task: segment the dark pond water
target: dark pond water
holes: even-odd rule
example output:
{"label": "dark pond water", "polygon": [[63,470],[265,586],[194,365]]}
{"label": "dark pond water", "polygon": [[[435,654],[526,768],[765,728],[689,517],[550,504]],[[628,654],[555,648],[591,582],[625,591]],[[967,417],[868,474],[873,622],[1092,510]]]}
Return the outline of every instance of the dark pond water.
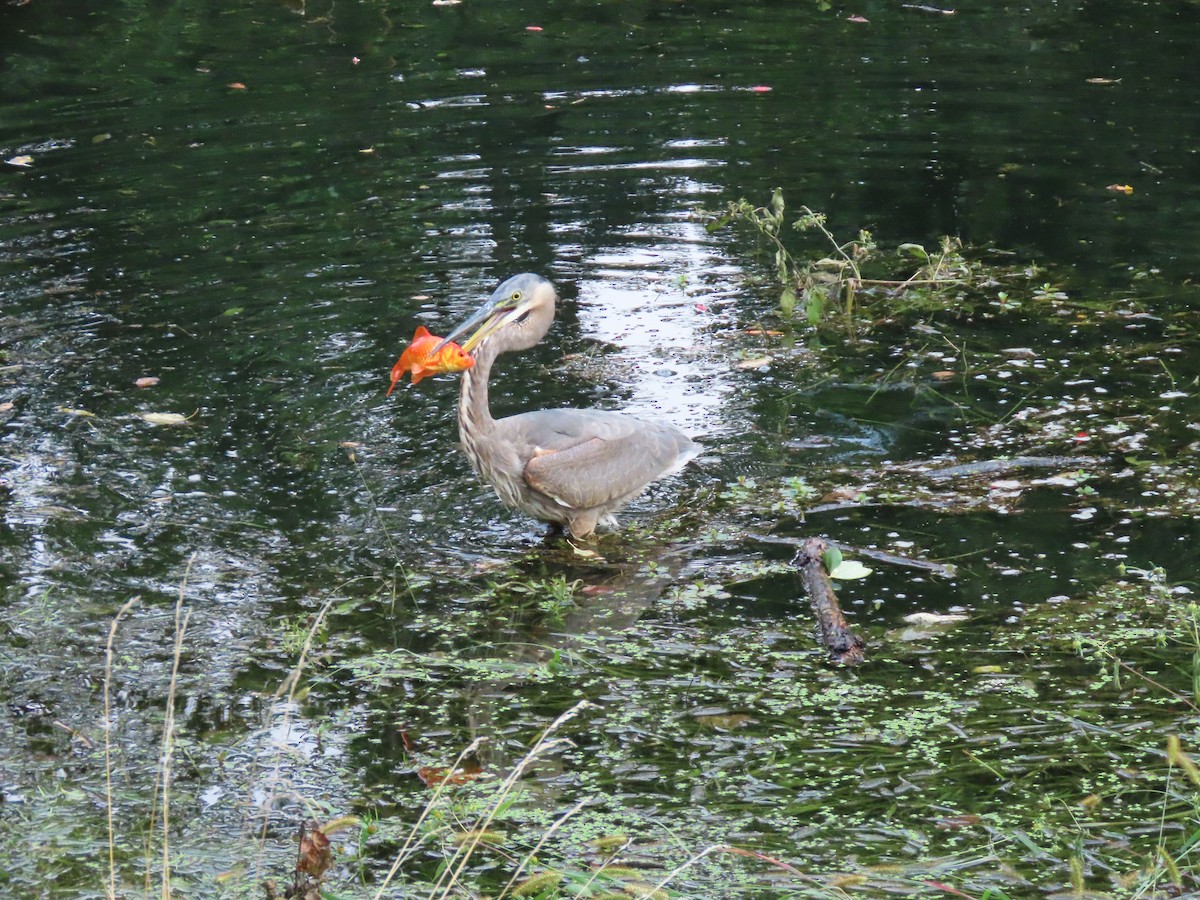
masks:
{"label": "dark pond water", "polygon": [[[1194,580],[1198,353],[1193,279],[1200,273],[1200,104],[1194,86],[1200,10],[1194,3],[961,4],[952,15],[901,4],[590,2],[538,4],[79,4],[37,0],[0,6],[0,495],[1,873],[19,894],[103,894],[107,868],[103,746],[105,647],[114,615],[133,596],[116,641],[111,700],[119,880],[139,885],[175,654],[176,598],[189,610],[176,688],[172,837],[177,892],[252,891],[259,875],[288,873],[297,823],[347,813],[379,818],[378,832],[341,858],[343,885],[379,881],[430,793],[413,772],[443,765],[479,736],[486,771],[506,773],[548,723],[581,699],[596,704],[564,727],[576,745],[535,768],[508,829],[525,850],[577,800],[594,798],[587,826],[562,853],[583,861],[588,837],[627,832],[672,866],[712,844],[736,844],[818,873],[887,864],[904,885],[925,874],[1041,890],[1068,884],[1075,818],[1038,805],[1055,790],[1076,800],[1160,756],[1165,731],[1198,732],[1107,681],[1072,653],[1071,622],[1112,637],[1116,626],[1081,601],[1111,591],[1119,566],[1167,568],[1116,600],[1180,606]],[[442,333],[472,310],[504,275],[543,272],[564,298],[545,345],[501,366],[492,398],[498,412],[557,405],[615,408],[669,419],[705,441],[706,465],[651,490],[594,561],[540,546],[540,527],[503,509],[454,449],[455,385],[445,378],[384,397],[387,371],[418,323]],[[743,197],[762,204],[778,185],[790,203],[825,211],[838,235],[868,228],[883,247],[955,235],[1007,264],[1041,266],[1009,313],[977,295],[958,312],[888,318],[855,342],[778,318],[768,264],[745,231],[707,231],[698,212]],[[954,578],[884,564],[842,597],[871,646],[869,666],[851,674],[825,668],[790,560],[793,542],[812,535],[959,566]],[[806,884],[742,858],[708,858],[674,885],[692,896],[799,895]],[[980,489],[970,503],[920,468],[1020,454],[1090,458]],[[1189,648],[1141,641],[1142,665],[1173,690],[1188,691]],[[904,615],[956,611],[972,617],[950,635],[904,636]],[[396,881],[428,879],[445,854],[433,839]],[[1119,866],[1086,857],[1087,878],[1106,886]],[[1011,630],[1022,621],[1055,649],[1044,657]],[[935,823],[956,815],[984,816],[989,833]],[[316,622],[296,695],[286,683]],[[153,426],[144,413],[193,415],[186,425]],[[1065,761],[1086,750],[1104,758],[1082,773]],[[1151,839],[1125,859],[1133,869],[1154,854]],[[1059,289],[1069,302],[1043,315]]]}

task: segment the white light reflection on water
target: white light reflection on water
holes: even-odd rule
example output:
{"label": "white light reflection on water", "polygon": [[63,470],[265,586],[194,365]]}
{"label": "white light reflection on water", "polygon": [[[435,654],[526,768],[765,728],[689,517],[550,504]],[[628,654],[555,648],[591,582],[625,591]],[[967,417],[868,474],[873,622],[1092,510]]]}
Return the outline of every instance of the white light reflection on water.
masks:
{"label": "white light reflection on water", "polygon": [[722,258],[700,223],[683,219],[621,234],[621,245],[584,261],[585,278],[579,284],[578,313],[582,335],[618,348],[603,359],[631,392],[621,409],[635,415],[663,418],[696,435],[719,433],[733,426],[726,424],[728,399],[735,389],[733,368],[714,362],[712,333],[726,321],[721,309],[734,290],[737,271]]}

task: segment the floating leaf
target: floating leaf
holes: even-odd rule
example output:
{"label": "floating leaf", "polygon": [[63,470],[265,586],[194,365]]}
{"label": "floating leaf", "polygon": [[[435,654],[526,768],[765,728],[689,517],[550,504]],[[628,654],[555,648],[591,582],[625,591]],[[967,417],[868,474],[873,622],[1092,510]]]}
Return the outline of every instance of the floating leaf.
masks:
{"label": "floating leaf", "polygon": [[1121,83],[1121,79],[1113,79],[1101,77],[1086,78],[1086,82],[1090,84],[1101,85],[1113,85]]}
{"label": "floating leaf", "polygon": [[18,167],[29,167],[33,163],[34,159],[31,155],[18,155],[6,160],[6,163]]}
{"label": "floating leaf", "polygon": [[1121,193],[1127,195],[1131,195],[1135,192],[1132,186],[1125,184],[1111,184],[1106,187],[1106,190],[1117,193]]}
{"label": "floating leaf", "polygon": [[222,313],[223,316],[230,317],[239,315],[244,311],[244,307],[236,306],[225,309]]}
{"label": "floating leaf", "polygon": [[1014,479],[1001,479],[991,482],[988,485],[989,490],[1002,491],[1010,491],[1019,490],[1024,486],[1021,481]]}
{"label": "floating leaf", "polygon": [[157,385],[160,380],[158,377],[150,376],[142,377],[135,380],[135,387],[142,388],[151,387]]}
{"label": "floating leaf", "polygon": [[873,570],[854,560],[845,560],[838,565],[829,573],[831,579],[842,581],[854,580],[864,578],[871,574]]}
{"label": "floating leaf", "polygon": [[157,426],[171,426],[182,425],[188,423],[198,414],[198,410],[190,416],[186,416],[176,413],[142,413],[138,414],[139,418],[148,423]]}
{"label": "floating leaf", "polygon": [[854,23],[863,24],[869,23],[869,20],[864,17],[860,15],[855,15],[853,16],[847,17],[846,21]]}
{"label": "floating leaf", "polygon": [[240,82],[232,82],[227,85],[227,87],[233,90],[245,90],[247,89],[245,84]]}
{"label": "floating leaf", "polygon": [[94,413],[85,410],[62,406],[56,407],[56,411],[75,417],[95,417]]}
{"label": "floating leaf", "polygon": [[943,614],[924,612],[917,612],[905,616],[902,620],[909,624],[923,626],[934,625],[951,624],[967,620],[968,616],[961,614]]}
{"label": "floating leaf", "polygon": [[6,401],[1,403],[0,404],[0,412],[7,412],[13,409],[14,405],[12,401]]}
{"label": "floating leaf", "polygon": [[736,367],[740,369],[757,369],[767,366],[773,361],[773,357],[769,356],[762,356],[740,361],[736,363]]}

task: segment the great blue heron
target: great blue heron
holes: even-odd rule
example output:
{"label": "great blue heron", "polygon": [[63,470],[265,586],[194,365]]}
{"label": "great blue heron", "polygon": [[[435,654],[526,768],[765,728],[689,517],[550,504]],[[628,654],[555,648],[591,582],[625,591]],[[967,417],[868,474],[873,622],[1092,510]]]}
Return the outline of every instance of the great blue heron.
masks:
{"label": "great blue heron", "polygon": [[614,525],[612,514],[640,494],[651,482],[676,472],[700,452],[700,447],[675,426],[608,411],[573,409],[538,410],[494,420],[488,405],[488,384],[493,363],[499,354],[533,347],[546,335],[555,315],[556,292],[550,281],[528,272],[505,280],[477,312],[457,327],[442,342],[449,342],[471,332],[461,345],[476,358],[474,366],[463,373],[458,411],[460,440],[477,475],[494,488],[503,502],[536,518],[567,529],[578,539],[592,534],[598,524]]}

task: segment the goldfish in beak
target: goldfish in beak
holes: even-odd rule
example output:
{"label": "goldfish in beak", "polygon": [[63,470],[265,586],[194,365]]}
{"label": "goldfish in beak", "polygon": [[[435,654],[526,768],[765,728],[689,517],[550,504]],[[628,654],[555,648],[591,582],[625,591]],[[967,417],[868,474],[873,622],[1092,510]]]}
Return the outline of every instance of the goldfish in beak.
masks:
{"label": "goldfish in beak", "polygon": [[458,344],[432,334],[423,326],[418,326],[411,341],[391,370],[391,384],[387,392],[389,396],[405,373],[411,373],[411,383],[415,384],[425,377],[437,374],[460,372],[473,367],[475,359]]}

